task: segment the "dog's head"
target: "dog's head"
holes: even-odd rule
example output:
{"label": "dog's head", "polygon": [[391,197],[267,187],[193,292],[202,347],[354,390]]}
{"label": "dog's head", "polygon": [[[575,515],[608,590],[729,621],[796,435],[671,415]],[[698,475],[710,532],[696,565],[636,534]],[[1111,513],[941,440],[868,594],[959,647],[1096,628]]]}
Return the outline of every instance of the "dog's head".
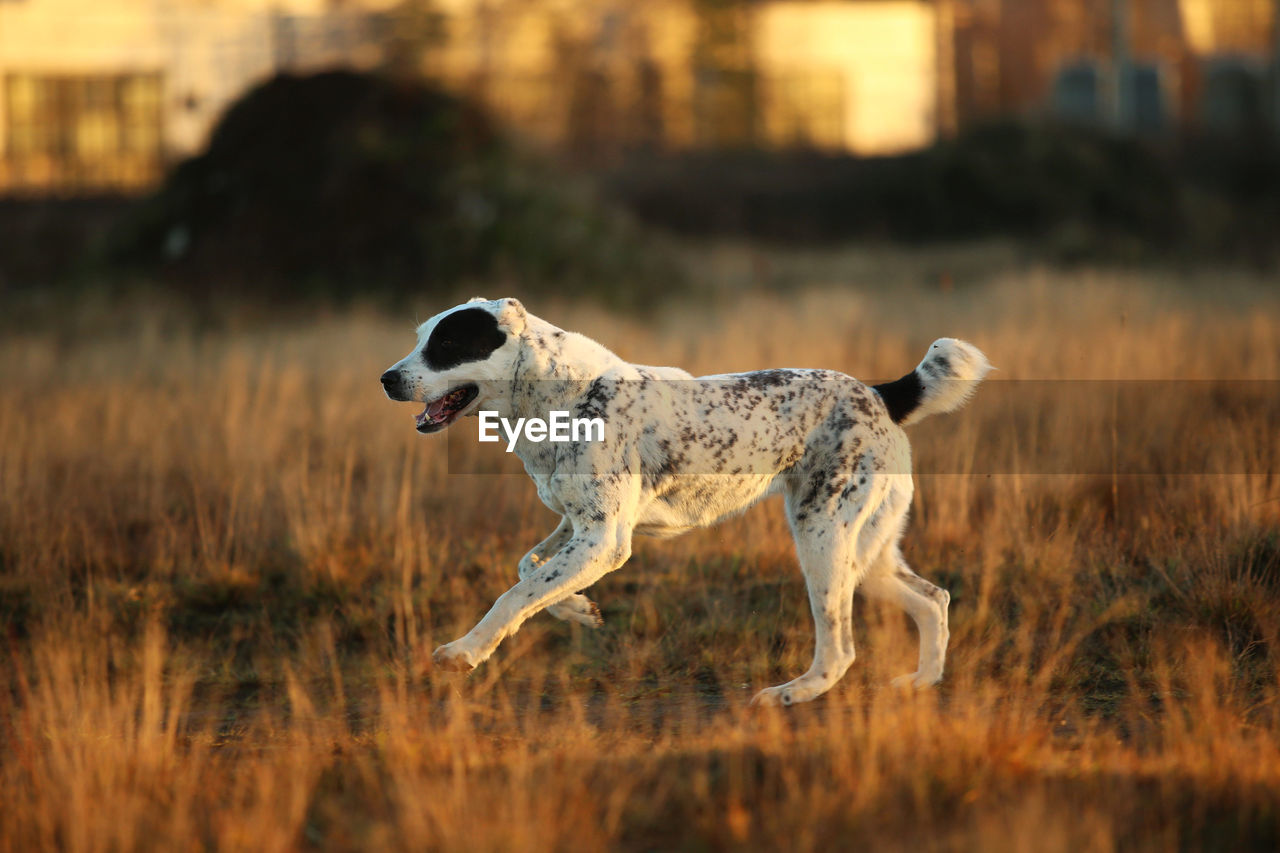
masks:
{"label": "dog's head", "polygon": [[431,433],[444,429],[460,417],[478,409],[480,405],[504,399],[508,394],[520,345],[520,337],[526,326],[526,311],[517,299],[486,300],[478,297],[433,317],[419,327],[417,345],[406,357],[384,372],[380,380],[388,397],[396,401],[419,401],[427,403],[424,410],[416,416],[417,430],[422,433]]}

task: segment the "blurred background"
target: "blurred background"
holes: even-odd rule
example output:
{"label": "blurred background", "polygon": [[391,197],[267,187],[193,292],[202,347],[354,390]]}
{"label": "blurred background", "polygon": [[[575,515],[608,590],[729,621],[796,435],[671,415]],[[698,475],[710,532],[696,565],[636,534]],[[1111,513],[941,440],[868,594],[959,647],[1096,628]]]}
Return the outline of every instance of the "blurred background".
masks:
{"label": "blurred background", "polygon": [[[495,276],[522,289],[585,292],[632,306],[691,284],[689,241],[730,240],[758,246],[904,245],[1004,240],[1022,260],[1241,264],[1272,269],[1280,222],[1280,0],[650,0],[94,0],[0,0],[0,288],[10,292],[87,281],[161,281],[186,292],[288,297],[437,290]],[[767,285],[772,261],[763,256],[745,262]]]}
{"label": "blurred background", "polygon": [[[0,0],[0,646],[0,850],[834,850],[866,837],[888,850],[1280,850],[1280,156],[1280,0]],[[782,366],[828,367],[868,380],[900,377],[943,334],[975,342],[999,369],[962,412],[910,428],[917,487],[903,557],[952,595],[947,680],[913,699],[887,687],[916,661],[916,631],[896,608],[854,599],[859,662],[821,702],[771,717],[746,709],[754,690],[794,677],[812,660],[812,621],[784,513],[767,504],[719,527],[636,547],[630,566],[591,587],[607,623],[599,632],[537,616],[467,680],[432,671],[429,650],[466,632],[513,580],[517,561],[556,524],[514,458],[462,426],[426,440],[413,429],[413,405],[388,402],[377,377],[413,347],[415,324],[471,295],[519,296],[538,317],[597,338],[630,362],[680,365],[699,375]]]}

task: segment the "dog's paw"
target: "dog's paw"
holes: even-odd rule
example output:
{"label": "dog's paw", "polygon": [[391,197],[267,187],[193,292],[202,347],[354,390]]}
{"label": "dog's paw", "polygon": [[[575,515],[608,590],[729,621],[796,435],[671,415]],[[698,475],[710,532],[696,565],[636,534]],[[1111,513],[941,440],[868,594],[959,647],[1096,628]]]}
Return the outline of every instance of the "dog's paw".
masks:
{"label": "dog's paw", "polygon": [[753,697],[750,703],[750,707],[787,707],[796,703],[797,699],[791,687],[783,686],[767,688],[760,691]]}
{"label": "dog's paw", "polygon": [[755,695],[750,704],[754,707],[788,707],[812,701],[823,695],[835,682],[806,675],[784,684],[774,687],[764,689]]}
{"label": "dog's paw", "polygon": [[595,630],[604,626],[604,620],[597,603],[579,594],[572,603],[569,618]]}
{"label": "dog's paw", "polygon": [[442,670],[457,672],[469,672],[475,668],[476,664],[469,652],[459,647],[457,641],[440,646],[433,652],[432,659],[435,667]]}
{"label": "dog's paw", "polygon": [[594,629],[603,628],[604,622],[603,617],[597,604],[582,594],[575,594],[548,608],[549,613],[557,618],[578,623]]}
{"label": "dog's paw", "polygon": [[892,679],[891,684],[892,687],[902,689],[912,689],[917,690],[930,687],[938,683],[941,679],[941,674],[934,675],[924,674],[918,672],[906,675]]}

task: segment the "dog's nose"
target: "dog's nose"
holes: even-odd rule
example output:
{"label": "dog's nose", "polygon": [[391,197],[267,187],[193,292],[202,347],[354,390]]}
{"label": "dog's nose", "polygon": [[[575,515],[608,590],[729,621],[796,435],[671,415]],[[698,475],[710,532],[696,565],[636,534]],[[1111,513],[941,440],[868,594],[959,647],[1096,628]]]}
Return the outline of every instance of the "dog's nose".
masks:
{"label": "dog's nose", "polygon": [[382,374],[381,379],[381,383],[387,396],[393,400],[404,400],[402,376],[399,370],[391,369]]}

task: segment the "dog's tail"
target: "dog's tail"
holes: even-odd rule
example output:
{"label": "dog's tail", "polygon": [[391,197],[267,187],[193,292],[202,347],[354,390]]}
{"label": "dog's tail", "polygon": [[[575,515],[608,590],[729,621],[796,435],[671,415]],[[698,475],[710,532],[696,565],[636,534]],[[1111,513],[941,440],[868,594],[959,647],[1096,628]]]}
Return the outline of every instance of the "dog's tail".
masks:
{"label": "dog's tail", "polygon": [[952,338],[943,338],[934,342],[919,365],[910,373],[895,381],[873,386],[883,400],[893,421],[904,426],[917,422],[929,416],[949,412],[961,407],[971,396],[992,367],[983,353],[971,344]]}

